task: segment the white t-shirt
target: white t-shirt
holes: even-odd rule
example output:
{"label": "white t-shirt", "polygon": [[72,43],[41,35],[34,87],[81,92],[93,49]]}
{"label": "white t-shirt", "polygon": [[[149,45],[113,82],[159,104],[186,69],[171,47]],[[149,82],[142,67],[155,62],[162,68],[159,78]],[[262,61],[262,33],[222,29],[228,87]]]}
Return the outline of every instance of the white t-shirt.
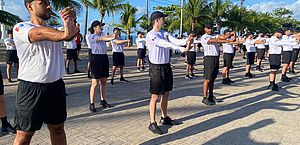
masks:
{"label": "white t-shirt", "polygon": [[168,64],[170,59],[170,54],[169,56],[170,51],[169,51],[170,49],[182,51],[181,52],[185,51],[183,50],[185,49],[175,44],[173,40],[177,40],[177,39],[173,37],[167,32],[162,30],[158,32],[154,31],[156,30],[152,30],[146,34],[146,43],[149,53],[149,59],[152,64]]}
{"label": "white t-shirt", "polygon": [[[260,49],[265,49],[265,44],[256,44],[257,48]],[[259,37],[258,36],[255,40],[255,41],[258,40],[265,40],[265,38]]]}
{"label": "white t-shirt", "polygon": [[14,39],[9,38],[5,38],[7,39],[4,39],[4,43],[6,47],[6,50],[16,50],[16,46],[11,46],[7,44],[9,43],[16,44],[14,43]]}
{"label": "white t-shirt", "polygon": [[[293,42],[294,40],[293,41],[294,37],[292,36],[283,35],[281,41],[285,43],[291,43],[291,44],[295,42]],[[283,46],[283,51],[293,51],[293,46],[291,45],[287,45]]]}
{"label": "white t-shirt", "polygon": [[296,44],[294,45],[293,45],[293,49],[299,49],[300,47],[300,45],[297,41],[295,37],[293,37],[293,44]]}
{"label": "white t-shirt", "polygon": [[117,40],[121,40],[121,38],[119,37],[117,38],[116,38],[113,40],[111,40],[112,50],[112,52],[123,52],[124,50],[124,46],[123,45],[125,44],[116,44],[115,41]]}
{"label": "white t-shirt", "polygon": [[92,50],[92,54],[107,54],[107,47],[105,41],[101,41],[99,42],[95,41],[102,35],[93,34],[90,34],[88,38],[89,44],[90,42],[90,47]]}
{"label": "white t-shirt", "polygon": [[213,38],[211,39],[215,39],[219,36],[215,35],[210,35],[204,34],[201,38],[201,43],[204,48],[204,56],[219,56],[219,46],[217,44],[213,43],[210,44],[206,43],[210,40],[209,39]]}
{"label": "white t-shirt", "polygon": [[[223,45],[223,53],[228,53],[233,54],[234,53],[234,49],[233,44],[225,43],[221,44]],[[232,39],[227,39],[230,40]]]}
{"label": "white t-shirt", "polygon": [[88,49],[91,49],[90,41],[89,40],[89,35],[91,34],[88,34],[84,37],[86,38],[86,42],[88,46]]}
{"label": "white t-shirt", "polygon": [[255,40],[253,39],[251,39],[247,38],[245,43],[246,45],[247,52],[256,52],[256,49],[254,44]]}
{"label": "white t-shirt", "polygon": [[147,38],[136,38],[137,49],[145,49],[146,39]]}
{"label": "white t-shirt", "polygon": [[[41,27],[40,25],[36,25],[29,22],[21,22],[14,26],[13,33],[15,41],[18,56],[19,60],[19,69],[18,78],[21,80],[40,83],[49,83],[54,82],[62,78],[65,73],[65,69],[63,53],[62,49],[61,42],[44,41],[30,43],[29,38],[29,32],[32,28]],[[48,28],[52,26],[47,25]]]}
{"label": "white t-shirt", "polygon": [[76,40],[72,40],[70,41],[65,41],[65,45],[67,49],[76,49],[77,47]]}

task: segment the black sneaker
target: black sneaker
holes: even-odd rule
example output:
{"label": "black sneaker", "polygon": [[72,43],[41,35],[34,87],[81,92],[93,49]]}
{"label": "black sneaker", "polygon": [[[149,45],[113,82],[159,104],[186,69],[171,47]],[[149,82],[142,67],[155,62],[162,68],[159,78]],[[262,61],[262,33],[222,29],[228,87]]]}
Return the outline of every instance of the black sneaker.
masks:
{"label": "black sneaker", "polygon": [[15,134],[16,133],[16,129],[13,127],[12,126],[9,122],[8,124],[4,126],[2,124],[1,132],[4,133],[10,133]]}
{"label": "black sneaker", "polygon": [[268,87],[268,89],[271,89],[273,91],[279,91],[279,88],[277,84],[271,85],[271,83]]}
{"label": "black sneaker", "polygon": [[223,79],[222,84],[225,84],[230,85],[230,83],[227,79]]}
{"label": "black sneaker", "polygon": [[212,95],[208,97],[208,101],[210,101],[212,105],[216,105],[216,101],[217,99]]}
{"label": "black sneaker", "polygon": [[185,79],[194,79],[188,75],[187,76],[186,74]]}
{"label": "black sneaker", "polygon": [[203,103],[206,105],[210,106],[214,105],[212,102],[211,103],[207,97],[203,97],[202,102]]}
{"label": "black sneaker", "polygon": [[66,70],[66,74],[70,74],[68,67]]}
{"label": "black sneaker", "polygon": [[190,77],[194,78],[198,78],[195,74],[191,74]]}
{"label": "black sneaker", "polygon": [[101,106],[103,107],[101,108],[111,108],[111,105],[106,102],[106,100],[101,100],[100,105]]}
{"label": "black sneaker", "polygon": [[235,82],[233,81],[228,77],[226,78],[228,82],[233,83]]}
{"label": "black sneaker", "polygon": [[294,70],[290,70],[289,72],[290,74],[294,74],[295,76],[296,72]]}
{"label": "black sneaker", "polygon": [[9,79],[8,77],[8,82],[11,83],[13,82],[10,77]]}
{"label": "black sneaker", "polygon": [[254,77],[254,75],[250,73],[246,73],[245,76],[245,77],[252,78]]}
{"label": "black sneaker", "polygon": [[152,123],[150,123],[148,127],[149,130],[155,134],[157,134],[161,135],[164,133],[162,131],[158,126],[156,122]]}
{"label": "black sneaker", "polygon": [[111,78],[110,83],[112,85],[114,85],[114,80],[115,79]]}
{"label": "black sneaker", "polygon": [[281,81],[286,82],[290,82],[290,79],[286,76],[282,76]]}
{"label": "black sneaker", "polygon": [[80,73],[82,72],[78,70],[74,70],[74,73]]}
{"label": "black sneaker", "polygon": [[87,78],[92,79],[92,76],[91,75],[87,75]]}
{"label": "black sneaker", "polygon": [[164,118],[162,117],[161,116],[160,123],[162,125],[169,125],[174,126],[172,125],[177,125],[181,124],[179,121],[173,120],[169,117],[168,116]]}
{"label": "black sneaker", "polygon": [[122,82],[130,82],[127,80],[123,77],[121,77],[120,80]]}
{"label": "black sneaker", "polygon": [[90,112],[94,113],[95,111],[96,113],[96,109],[94,103],[93,103],[91,104],[90,104],[89,108]]}

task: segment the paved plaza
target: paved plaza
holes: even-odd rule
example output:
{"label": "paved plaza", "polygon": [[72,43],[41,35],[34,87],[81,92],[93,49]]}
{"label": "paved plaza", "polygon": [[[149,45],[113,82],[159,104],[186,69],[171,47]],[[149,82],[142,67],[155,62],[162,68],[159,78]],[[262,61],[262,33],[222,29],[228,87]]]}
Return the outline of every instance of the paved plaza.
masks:
{"label": "paved plaza", "polygon": [[[175,55],[172,59],[174,78],[174,88],[170,95],[169,108],[169,116],[183,122],[181,125],[170,127],[164,126],[163,131],[167,133],[163,135],[157,135],[153,134],[147,129],[149,122],[148,111],[149,95],[149,79],[148,72],[144,72],[138,73],[135,66],[136,62],[136,48],[128,48],[125,52],[126,57],[125,78],[131,82],[125,83],[120,83],[118,73],[114,85],[108,84],[107,90],[108,102],[112,103],[115,107],[103,110],[99,108],[100,104],[99,93],[97,95],[97,113],[90,113],[88,109],[89,101],[89,90],[91,82],[87,77],[86,73],[65,75],[64,79],[68,95],[67,102],[68,117],[65,126],[68,144],[72,145],[123,144],[194,144],[217,145],[300,145],[300,77],[295,75],[289,75],[293,79],[290,83],[280,82],[280,74],[277,78],[278,85],[282,87],[279,92],[272,92],[266,88],[269,84],[268,77],[269,70],[268,61],[264,60],[263,64],[265,72],[254,72],[257,77],[250,79],[244,77],[245,60],[241,58],[241,54],[237,53],[234,63],[235,68],[231,72],[231,79],[236,82],[231,85],[225,85],[221,84],[222,79],[221,75],[218,76],[215,87],[215,96],[220,100],[218,104],[214,106],[206,106],[201,103],[203,93],[202,89],[203,83],[203,53],[198,52],[196,71],[197,79],[187,80],[184,78],[185,72],[184,58]],[[13,123],[14,109],[14,103],[17,86],[17,82],[11,83],[7,83],[6,76],[5,79],[5,99],[8,111],[9,120]],[[49,132],[44,124],[42,129],[36,133],[32,140],[33,145],[38,145],[50,144]],[[85,71],[87,60],[87,50],[83,48],[79,70]],[[13,143],[14,135],[5,135],[0,138],[0,144],[5,145]],[[0,66],[2,71],[2,75],[5,76],[5,63],[3,61]],[[157,116],[157,121],[159,121],[160,113],[158,109]],[[296,70],[300,70],[300,62],[296,66]],[[110,60],[110,64],[112,64],[111,55],[111,50],[109,54]]]}

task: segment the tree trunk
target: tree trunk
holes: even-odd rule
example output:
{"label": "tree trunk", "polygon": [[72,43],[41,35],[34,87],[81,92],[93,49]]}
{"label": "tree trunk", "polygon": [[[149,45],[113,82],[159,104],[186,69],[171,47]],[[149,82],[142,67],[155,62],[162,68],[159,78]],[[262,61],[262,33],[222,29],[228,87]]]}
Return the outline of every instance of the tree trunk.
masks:
{"label": "tree trunk", "polygon": [[131,44],[130,31],[131,30],[127,30],[127,37],[130,41],[128,44],[128,47],[132,46],[131,45]]}
{"label": "tree trunk", "polygon": [[87,32],[87,28],[88,14],[88,6],[86,6],[86,12],[85,10],[86,13],[85,18],[84,31],[84,40],[83,38],[84,42],[84,46],[86,43],[86,38]]}
{"label": "tree trunk", "polygon": [[100,20],[101,23],[103,23],[104,15],[105,17],[105,12],[104,12],[101,10],[99,10]]}
{"label": "tree trunk", "polygon": [[192,21],[192,30],[194,33],[195,29],[195,23],[196,23],[194,19]]}

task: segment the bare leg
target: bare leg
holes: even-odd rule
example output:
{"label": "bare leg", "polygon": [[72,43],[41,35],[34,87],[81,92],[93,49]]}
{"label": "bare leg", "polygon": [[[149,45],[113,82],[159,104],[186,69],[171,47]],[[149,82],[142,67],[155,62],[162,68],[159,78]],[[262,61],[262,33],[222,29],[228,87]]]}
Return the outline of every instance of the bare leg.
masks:
{"label": "bare leg", "polygon": [[117,66],[112,66],[112,79],[114,79],[114,77]]}
{"label": "bare leg", "polygon": [[154,123],[155,122],[155,118],[156,106],[159,95],[153,94],[151,94],[151,97],[149,105],[150,120],[150,123]]}
{"label": "bare leg", "polygon": [[123,74],[124,66],[120,66],[120,78],[123,78]]}
{"label": "bare leg", "polygon": [[94,103],[95,95],[95,91],[99,83],[99,79],[92,79],[92,82],[90,90],[90,102],[91,104]]}
{"label": "bare leg", "polygon": [[287,66],[288,68],[289,64],[283,64],[282,69],[282,75],[286,75],[287,70]]}
{"label": "bare leg", "polygon": [[11,79],[11,67],[12,65],[11,64],[7,64],[6,67],[6,69],[7,79]]}
{"label": "bare leg", "polygon": [[203,86],[203,93],[204,97],[209,97],[207,95],[209,83],[210,83],[210,80],[206,80],[205,78]]}
{"label": "bare leg", "polygon": [[18,73],[19,67],[19,63],[15,63],[14,65],[16,70],[16,75],[18,79]]}
{"label": "bare leg", "polygon": [[5,103],[3,95],[0,95],[0,118],[5,117],[7,112],[6,109]]}
{"label": "bare leg", "polygon": [[51,144],[54,145],[65,145],[67,144],[65,131],[64,128],[64,124],[54,125],[48,125],[50,124],[47,125],[50,132]]}
{"label": "bare leg", "polygon": [[17,131],[16,136],[14,140],[14,143],[12,144],[17,145],[29,145],[33,135],[34,135],[35,132],[26,132],[18,130]]}
{"label": "bare leg", "polygon": [[107,78],[101,78],[100,81],[100,95],[101,93],[100,98],[102,100],[106,100],[106,88]]}
{"label": "bare leg", "polygon": [[167,112],[168,102],[169,92],[165,92],[163,96],[161,98],[161,103],[160,101],[161,105],[161,113],[163,118],[167,117],[168,116]]}

